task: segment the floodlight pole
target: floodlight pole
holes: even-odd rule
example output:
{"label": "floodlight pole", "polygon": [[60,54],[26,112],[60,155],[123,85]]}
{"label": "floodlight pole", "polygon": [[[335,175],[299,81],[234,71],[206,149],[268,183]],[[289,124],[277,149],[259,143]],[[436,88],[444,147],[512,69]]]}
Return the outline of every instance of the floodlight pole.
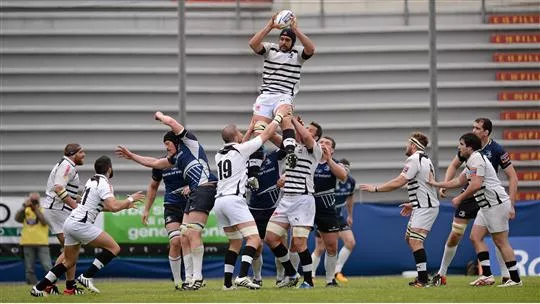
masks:
{"label": "floodlight pole", "polygon": [[438,125],[438,111],[437,88],[437,57],[436,34],[436,9],[435,0],[429,0],[429,62],[430,70],[429,68],[430,86],[429,90],[430,102],[430,112],[431,122],[430,126],[431,158],[435,170],[434,174],[438,178],[439,164]]}
{"label": "floodlight pole", "polygon": [[178,4],[178,86],[179,108],[179,117],[180,123],[186,126],[187,122],[186,113],[186,104],[187,100],[186,87],[186,56],[185,39],[186,41],[185,32],[185,0],[177,0]]}

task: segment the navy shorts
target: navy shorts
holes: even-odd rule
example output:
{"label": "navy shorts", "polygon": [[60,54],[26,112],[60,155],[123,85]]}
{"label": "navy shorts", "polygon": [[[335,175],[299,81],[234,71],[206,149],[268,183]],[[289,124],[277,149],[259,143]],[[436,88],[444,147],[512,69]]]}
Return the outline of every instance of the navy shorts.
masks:
{"label": "navy shorts", "polygon": [[466,199],[456,208],[454,216],[457,218],[466,219],[475,219],[480,208],[478,206],[474,198],[469,198],[467,199]]}
{"label": "navy shorts", "polygon": [[250,209],[250,211],[253,216],[256,223],[260,238],[263,239],[265,238],[266,230],[269,220],[273,213],[275,209],[276,208],[271,208],[273,209],[268,209],[260,210]]}
{"label": "navy shorts", "polygon": [[189,213],[193,211],[197,211],[202,212],[209,214],[213,207],[214,207],[216,191],[216,185],[209,185],[207,186],[200,186],[191,192],[186,205],[185,213]]}
{"label": "navy shorts", "polygon": [[165,204],[164,207],[164,213],[165,225],[175,222],[176,223],[182,223],[185,208],[185,204]]}

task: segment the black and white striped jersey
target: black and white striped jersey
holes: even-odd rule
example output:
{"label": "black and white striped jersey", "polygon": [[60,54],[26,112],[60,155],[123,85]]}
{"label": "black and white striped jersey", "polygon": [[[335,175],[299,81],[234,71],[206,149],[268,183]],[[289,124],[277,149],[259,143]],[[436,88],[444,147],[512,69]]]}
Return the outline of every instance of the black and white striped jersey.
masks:
{"label": "black and white striped jersey", "polygon": [[317,167],[322,158],[323,153],[321,147],[318,143],[315,143],[312,150],[309,150],[305,145],[298,143],[294,152],[298,158],[296,167],[293,169],[287,167],[285,171],[285,184],[283,188],[283,193],[286,195],[297,195],[314,194],[314,174]]}
{"label": "black and white striped jersey", "polygon": [[301,73],[301,68],[306,59],[302,58],[302,54],[304,49],[302,46],[295,46],[288,52],[279,51],[279,45],[274,43],[265,42],[263,43],[264,49],[264,60],[262,84],[260,88],[260,93],[277,94],[285,94],[293,96],[298,93]]}
{"label": "black and white striped jersey", "polygon": [[87,181],[81,200],[77,207],[72,211],[70,216],[73,220],[84,223],[94,223],[98,215],[104,208],[104,201],[109,198],[114,196],[113,188],[106,177],[100,174],[96,174]]}
{"label": "black and white striped jersey", "polygon": [[509,196],[502,185],[492,164],[486,156],[477,151],[474,151],[466,162],[466,168],[464,171],[469,182],[472,176],[476,175],[483,177],[483,182],[481,188],[473,195],[479,207],[486,208],[503,203],[510,200]]}
{"label": "black and white striped jersey", "polygon": [[436,188],[426,183],[434,173],[432,162],[424,152],[417,151],[407,159],[403,170],[401,174],[408,179],[407,190],[408,190],[409,202],[413,204],[413,208],[425,208],[438,207],[439,203]]}
{"label": "black and white striped jersey", "polygon": [[55,191],[55,185],[62,185],[66,190],[69,196],[76,200],[79,187],[79,175],[75,164],[68,157],[64,156],[53,168],[50,174],[47,182],[46,195],[43,205],[44,208],[59,210],[65,209],[72,210],[68,206],[64,206],[63,202],[57,195]]}

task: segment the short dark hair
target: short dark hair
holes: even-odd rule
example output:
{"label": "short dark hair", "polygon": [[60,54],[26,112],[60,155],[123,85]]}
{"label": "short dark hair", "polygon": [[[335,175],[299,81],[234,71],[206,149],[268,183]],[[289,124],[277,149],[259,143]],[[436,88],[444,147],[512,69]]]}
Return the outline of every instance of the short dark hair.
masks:
{"label": "short dark hair", "polygon": [[72,156],[79,152],[82,148],[78,143],[69,143],[71,144],[67,144],[64,149],[64,155],[68,157]]}
{"label": "short dark hair", "polygon": [[95,173],[105,175],[109,169],[110,168],[112,168],[112,163],[110,158],[104,155],[104,156],[99,157],[95,162],[94,165]]}
{"label": "short dark hair", "polygon": [[339,160],[339,164],[340,163],[344,165],[350,166],[350,164],[349,160],[345,159],[347,158],[343,158]]}
{"label": "short dark hair", "polygon": [[487,131],[488,131],[488,135],[491,135],[493,127],[491,120],[488,118],[481,117],[476,119],[475,120],[474,122],[478,123],[482,123],[482,128]]}
{"label": "short dark hair", "polygon": [[473,133],[464,133],[460,138],[461,141],[462,139],[466,147],[470,147],[475,151],[480,150],[482,146],[481,141],[479,137]]}
{"label": "short dark hair", "polygon": [[429,140],[427,136],[424,134],[420,132],[413,132],[410,137],[415,139],[419,141],[425,148],[429,144]]}
{"label": "short dark hair", "polygon": [[321,139],[324,138],[331,141],[332,143],[332,148],[335,149],[336,147],[336,143],[334,139],[332,137],[328,136],[324,136],[322,137],[321,138]]}
{"label": "short dark hair", "polygon": [[318,140],[319,139],[322,137],[323,131],[323,130],[320,124],[316,122],[312,121],[311,123],[310,121],[310,125],[314,126],[317,130],[315,136],[316,136]]}

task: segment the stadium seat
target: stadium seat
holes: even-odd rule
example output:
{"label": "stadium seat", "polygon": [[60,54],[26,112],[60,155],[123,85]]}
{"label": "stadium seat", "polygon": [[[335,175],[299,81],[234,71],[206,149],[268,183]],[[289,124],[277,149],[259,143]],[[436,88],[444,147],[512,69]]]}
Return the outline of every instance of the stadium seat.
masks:
{"label": "stadium seat", "polygon": [[490,42],[494,43],[511,44],[521,44],[536,43],[540,43],[540,34],[536,33],[532,34],[492,34],[490,40]]}
{"label": "stadium seat", "polygon": [[509,153],[508,151],[511,160],[522,161],[540,160],[540,152],[538,151],[510,151]]}
{"label": "stadium seat", "polygon": [[488,23],[491,24],[540,24],[540,15],[491,15],[488,19]]}
{"label": "stadium seat", "polygon": [[540,91],[503,91],[498,93],[498,100],[501,101],[539,101],[540,99]]}
{"label": "stadium seat", "polygon": [[539,120],[540,118],[540,111],[502,111],[500,115],[501,120]]}
{"label": "stadium seat", "polygon": [[540,53],[494,53],[493,56],[493,61],[496,62],[504,62],[508,63],[517,62],[540,62]]}
{"label": "stadium seat", "polygon": [[532,129],[528,130],[504,130],[503,135],[503,139],[508,140],[534,140],[536,141],[540,139],[540,130],[537,130]]}
{"label": "stadium seat", "polygon": [[540,81],[540,72],[530,71],[522,71],[518,72],[497,72],[496,75],[496,80],[501,81]]}
{"label": "stadium seat", "polygon": [[519,181],[540,181],[540,171],[519,171],[518,169],[517,174],[517,176]]}

